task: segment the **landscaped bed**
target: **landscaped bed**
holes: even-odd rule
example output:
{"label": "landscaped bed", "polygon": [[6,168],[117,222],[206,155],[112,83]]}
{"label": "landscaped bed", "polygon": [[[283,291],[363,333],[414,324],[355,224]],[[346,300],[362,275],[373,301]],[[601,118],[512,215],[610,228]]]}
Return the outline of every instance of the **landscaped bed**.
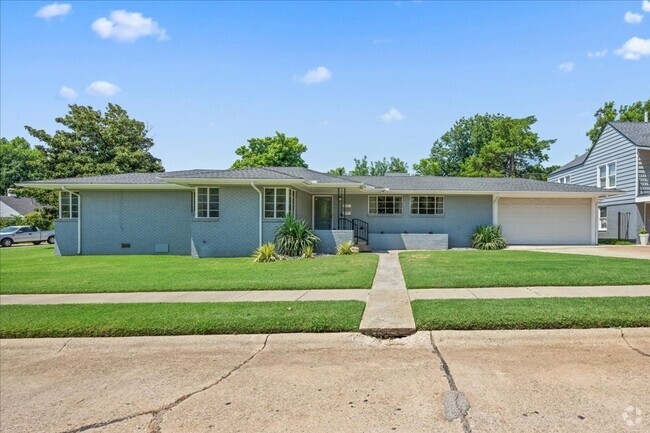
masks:
{"label": "landscaped bed", "polygon": [[560,286],[617,285],[650,284],[650,273],[646,271],[650,264],[648,260],[604,257],[581,255],[507,250],[503,251],[456,251],[402,252],[399,256],[407,288],[458,288],[491,287]]}
{"label": "landscaped bed", "polygon": [[378,259],[375,254],[359,254],[344,256],[322,256],[312,259],[298,259],[284,260],[272,263],[253,263],[251,258],[213,258],[197,259],[186,256],[143,256],[135,255],[55,257],[53,247],[18,247],[0,249],[0,294],[68,293],[158,291],[241,290],[362,289],[371,288]]}
{"label": "landscaped bed", "polygon": [[293,332],[338,332],[358,330],[365,303],[357,301],[314,301],[310,302],[252,302],[230,303],[162,303],[106,304],[40,305],[20,305],[0,306],[0,338],[65,337],[92,337],[162,335],[282,333]]}
{"label": "landscaped bed", "polygon": [[650,327],[650,297],[610,297],[605,298],[490,299],[474,300],[417,300],[412,302],[413,313],[418,330],[469,330],[492,329],[543,329],[621,327]]}

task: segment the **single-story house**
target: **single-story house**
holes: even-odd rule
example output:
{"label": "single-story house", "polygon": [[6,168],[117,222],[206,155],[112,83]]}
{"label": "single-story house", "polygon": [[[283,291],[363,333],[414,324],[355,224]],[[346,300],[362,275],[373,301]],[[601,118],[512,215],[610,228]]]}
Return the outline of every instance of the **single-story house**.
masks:
{"label": "single-story house", "polygon": [[26,214],[34,212],[40,209],[41,207],[33,198],[21,198],[9,195],[7,196],[0,196],[0,216],[1,218],[18,216],[23,218]]}
{"label": "single-story house", "polygon": [[57,253],[63,255],[86,254],[171,254],[201,257],[248,256],[260,244],[272,241],[276,230],[288,212],[306,221],[321,239],[319,251],[332,252],[343,241],[354,241],[377,250],[392,249],[441,249],[470,246],[470,238],[476,226],[500,224],[507,241],[512,244],[595,244],[597,240],[597,199],[619,192],[594,187],[511,178],[469,178],[392,175],[377,177],[337,176],[304,168],[268,167],[233,170],[194,170],[144,174],[138,173],[24,182],[21,186],[58,190],[60,195],[59,216],[55,223]]}

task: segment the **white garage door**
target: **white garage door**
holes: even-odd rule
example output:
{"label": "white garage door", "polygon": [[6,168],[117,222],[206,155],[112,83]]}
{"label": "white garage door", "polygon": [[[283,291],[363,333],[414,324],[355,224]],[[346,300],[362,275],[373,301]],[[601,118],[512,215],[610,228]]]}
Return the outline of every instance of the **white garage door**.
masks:
{"label": "white garage door", "polygon": [[516,198],[500,198],[498,204],[498,221],[502,227],[504,238],[511,244],[591,244],[591,199],[538,199]]}

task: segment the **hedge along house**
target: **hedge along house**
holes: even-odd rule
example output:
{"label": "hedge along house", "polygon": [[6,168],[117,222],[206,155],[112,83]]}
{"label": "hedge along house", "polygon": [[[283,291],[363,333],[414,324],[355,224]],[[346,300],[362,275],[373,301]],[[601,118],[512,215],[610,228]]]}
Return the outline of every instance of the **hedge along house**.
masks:
{"label": "hedge along house", "polygon": [[372,177],[336,176],[303,168],[270,167],[235,170],[195,170],[150,174],[126,174],[26,182],[20,186],[58,190],[60,195],[59,218],[56,223],[56,254],[172,254],[199,257],[248,256],[260,244],[273,241],[276,230],[288,212],[307,221],[321,239],[318,251],[333,252],[337,244],[350,240],[377,250],[394,249],[443,249],[469,246],[471,235],[477,225],[501,224],[506,240],[513,244],[595,244],[597,240],[597,200],[618,191],[599,188],[511,178],[467,178],[412,176],[407,175]]}

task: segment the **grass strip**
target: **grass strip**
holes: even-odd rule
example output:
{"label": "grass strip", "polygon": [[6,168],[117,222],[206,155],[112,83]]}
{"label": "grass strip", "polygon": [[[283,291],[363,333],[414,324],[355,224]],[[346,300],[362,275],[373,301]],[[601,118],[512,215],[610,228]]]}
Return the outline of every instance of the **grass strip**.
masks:
{"label": "grass strip", "polygon": [[479,330],[502,329],[547,329],[580,328],[635,327],[650,327],[650,297],[607,297],[603,298],[549,298],[458,300],[416,300],[411,303],[418,330]]}
{"label": "grass strip", "polygon": [[341,332],[358,330],[365,303],[358,301],[312,301],[306,302],[179,303],[92,304],[52,305],[16,305],[0,306],[0,338],[65,337],[95,337],[222,334],[280,333],[297,332]]}

